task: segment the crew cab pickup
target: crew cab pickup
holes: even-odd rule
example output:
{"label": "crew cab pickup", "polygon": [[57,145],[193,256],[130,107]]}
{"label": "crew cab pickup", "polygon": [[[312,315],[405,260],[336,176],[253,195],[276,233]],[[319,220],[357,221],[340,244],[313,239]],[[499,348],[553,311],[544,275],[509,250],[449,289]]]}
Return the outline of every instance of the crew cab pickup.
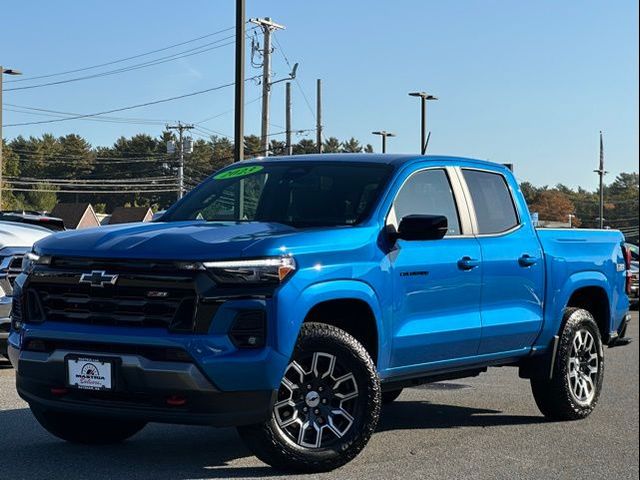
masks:
{"label": "crew cab pickup", "polygon": [[404,387],[427,382],[478,375],[491,366],[514,366],[530,382],[537,405],[546,417],[558,420],[583,419],[595,408],[603,383],[605,347],[620,344],[630,317],[626,289],[628,264],[620,231],[535,230],[515,177],[504,166],[479,160],[437,156],[363,154],[278,157],[242,162],[218,171],[169,209],[158,221],[58,233],[37,242],[15,284],[9,356],[17,371],[17,390],[44,429],[71,442],[104,443],[125,440],[151,422],[237,426],[242,438],[258,457],[276,468],[301,471],[325,471],[344,465],[361,451],[376,428],[382,404],[393,401]]}

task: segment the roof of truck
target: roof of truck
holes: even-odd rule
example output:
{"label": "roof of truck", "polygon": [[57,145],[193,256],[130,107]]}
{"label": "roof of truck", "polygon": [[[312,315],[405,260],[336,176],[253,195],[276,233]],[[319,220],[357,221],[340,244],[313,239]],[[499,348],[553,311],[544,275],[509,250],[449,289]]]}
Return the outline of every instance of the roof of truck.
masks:
{"label": "roof of truck", "polygon": [[470,163],[483,165],[496,166],[505,168],[503,164],[477,159],[453,156],[437,155],[399,154],[346,153],[327,153],[325,154],[309,154],[285,156],[258,157],[246,160],[243,162],[271,162],[294,161],[302,162],[309,161],[330,161],[353,162],[374,163],[387,164],[397,166],[414,161],[422,161],[445,162],[450,161]]}

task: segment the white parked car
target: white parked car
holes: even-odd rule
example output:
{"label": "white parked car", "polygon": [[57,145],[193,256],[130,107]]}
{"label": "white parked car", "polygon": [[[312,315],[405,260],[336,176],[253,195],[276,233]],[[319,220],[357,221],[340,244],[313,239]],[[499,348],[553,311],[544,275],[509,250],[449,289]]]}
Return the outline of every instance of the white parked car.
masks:
{"label": "white parked car", "polygon": [[6,356],[7,346],[7,340],[10,328],[10,318],[13,282],[21,270],[22,258],[26,252],[30,251],[34,243],[38,240],[51,234],[51,230],[39,226],[12,222],[0,221],[0,355]]}

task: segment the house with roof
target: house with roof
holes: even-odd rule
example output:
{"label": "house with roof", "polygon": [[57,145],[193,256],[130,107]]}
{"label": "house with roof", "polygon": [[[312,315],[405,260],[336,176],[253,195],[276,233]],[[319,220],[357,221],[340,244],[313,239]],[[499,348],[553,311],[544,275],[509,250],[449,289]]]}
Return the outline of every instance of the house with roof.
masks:
{"label": "house with roof", "polygon": [[148,207],[116,207],[108,220],[109,225],[125,223],[142,222],[146,222],[151,221],[153,214],[152,210]]}
{"label": "house with roof", "polygon": [[63,220],[66,229],[78,229],[96,227],[100,226],[100,222],[91,204],[89,203],[58,203],[51,212],[51,216],[59,218]]}

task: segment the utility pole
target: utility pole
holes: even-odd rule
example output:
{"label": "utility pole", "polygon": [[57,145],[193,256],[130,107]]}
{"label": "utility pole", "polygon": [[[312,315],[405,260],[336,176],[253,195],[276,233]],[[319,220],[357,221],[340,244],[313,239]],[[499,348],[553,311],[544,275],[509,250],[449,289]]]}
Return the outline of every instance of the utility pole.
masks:
{"label": "utility pole", "polygon": [[192,129],[195,127],[193,125],[183,124],[179,122],[175,125],[166,125],[167,130],[178,130],[178,149],[179,155],[178,178],[178,187],[177,200],[181,199],[184,193],[184,163],[185,143],[184,132]]}
{"label": "utility pole", "polygon": [[236,0],[236,13],[235,44],[236,48],[235,53],[235,107],[234,130],[234,162],[238,162],[244,160],[244,92],[245,60],[245,0]]}
{"label": "utility pole", "polygon": [[607,173],[604,168],[604,158],[603,139],[603,135],[601,130],[600,133],[600,145],[599,164],[599,168],[593,171],[599,175],[599,228],[604,230],[604,176]]}
{"label": "utility pole", "polygon": [[2,124],[3,120],[2,115],[3,104],[2,100],[3,80],[3,74],[12,75],[21,75],[20,71],[12,69],[5,69],[0,64],[0,211],[2,208],[3,176],[3,139]]}
{"label": "utility pole", "polygon": [[381,136],[382,142],[382,154],[386,153],[387,136],[388,137],[393,137],[397,136],[393,133],[382,130],[383,131],[376,131],[372,132],[372,134]]}
{"label": "utility pole", "polygon": [[286,86],[285,105],[285,116],[286,144],[286,149],[287,155],[293,155],[292,134],[292,114],[291,91],[291,82],[288,82],[284,85]]}
{"label": "utility pole", "polygon": [[261,145],[262,155],[268,156],[269,138],[269,116],[271,81],[271,55],[272,51],[271,42],[271,35],[273,31],[285,29],[285,27],[274,22],[268,17],[262,19],[258,18],[249,20],[263,29],[263,47],[261,51],[263,58],[262,98],[262,108]]}
{"label": "utility pole", "polygon": [[428,142],[426,120],[426,102],[432,100],[434,101],[439,99],[432,95],[425,92],[413,92],[408,95],[415,97],[421,97],[421,146],[420,150],[422,155],[425,155],[427,148]]}
{"label": "utility pole", "polygon": [[317,136],[317,150],[319,154],[323,153],[322,132],[322,83],[321,79],[317,79],[317,114],[316,112],[317,118],[316,130]]}

